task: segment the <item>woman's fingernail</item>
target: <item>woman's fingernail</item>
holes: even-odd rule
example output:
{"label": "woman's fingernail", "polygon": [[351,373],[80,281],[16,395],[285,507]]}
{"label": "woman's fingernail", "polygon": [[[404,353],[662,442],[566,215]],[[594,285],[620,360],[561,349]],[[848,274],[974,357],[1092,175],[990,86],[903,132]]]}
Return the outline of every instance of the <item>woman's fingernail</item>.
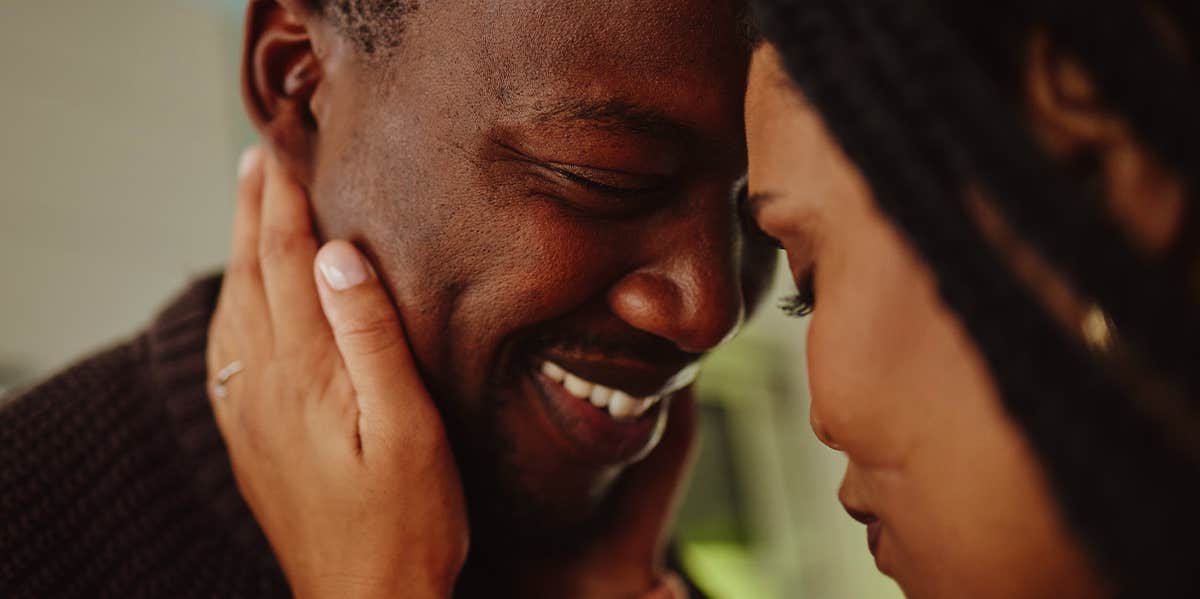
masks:
{"label": "woman's fingernail", "polygon": [[355,287],[367,281],[370,276],[368,266],[360,255],[351,245],[343,243],[336,243],[328,246],[320,252],[317,259],[319,268],[328,285],[335,290],[342,291]]}
{"label": "woman's fingernail", "polygon": [[261,149],[257,146],[251,146],[243,151],[239,160],[238,167],[238,176],[242,178],[246,177],[257,165],[261,157]]}

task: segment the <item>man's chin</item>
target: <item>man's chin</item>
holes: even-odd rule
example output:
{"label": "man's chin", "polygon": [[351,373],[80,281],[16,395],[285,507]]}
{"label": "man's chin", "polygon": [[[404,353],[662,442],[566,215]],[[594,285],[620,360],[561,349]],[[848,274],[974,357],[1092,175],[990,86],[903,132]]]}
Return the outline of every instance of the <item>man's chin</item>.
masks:
{"label": "man's chin", "polygon": [[[492,387],[483,405],[485,413],[471,422],[475,434],[456,443],[471,517],[472,546],[483,552],[559,553],[570,550],[593,536],[620,474],[630,465],[645,457],[660,441],[666,424],[670,395],[658,396],[638,413],[619,417],[572,392],[562,379],[534,365]],[[512,368],[505,371],[515,373],[522,371]]]}
{"label": "man's chin", "polygon": [[610,472],[595,475],[590,481],[581,481],[566,488],[563,480],[556,481],[554,488],[537,490],[521,485],[522,489],[496,487],[508,486],[512,481],[498,482],[489,491],[468,489],[472,545],[475,550],[489,554],[512,552],[514,556],[562,555],[581,546],[594,536],[598,524],[603,518],[611,492],[620,469],[615,468]]}

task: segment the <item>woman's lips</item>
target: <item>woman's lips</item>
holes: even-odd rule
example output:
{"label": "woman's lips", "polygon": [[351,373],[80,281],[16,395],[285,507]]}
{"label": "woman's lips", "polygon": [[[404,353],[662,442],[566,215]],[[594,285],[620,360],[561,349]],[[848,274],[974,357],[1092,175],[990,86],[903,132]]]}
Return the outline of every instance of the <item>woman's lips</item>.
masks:
{"label": "woman's lips", "polygon": [[883,529],[882,521],[873,513],[865,510],[853,508],[843,503],[843,506],[846,511],[853,519],[866,526],[867,534],[867,541],[869,550],[879,566],[879,546]]}
{"label": "woman's lips", "polygon": [[877,519],[867,525],[867,537],[868,547],[873,557],[878,558],[878,551],[879,543],[882,532],[882,522]]}

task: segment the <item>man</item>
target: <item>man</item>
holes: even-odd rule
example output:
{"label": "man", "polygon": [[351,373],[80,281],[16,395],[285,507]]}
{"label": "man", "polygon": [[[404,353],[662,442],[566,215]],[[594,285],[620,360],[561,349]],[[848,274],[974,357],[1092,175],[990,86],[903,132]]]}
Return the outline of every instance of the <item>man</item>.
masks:
{"label": "man", "polygon": [[[652,450],[666,415],[662,399],[691,382],[698,358],[735,333],[764,286],[770,248],[743,235],[729,188],[745,167],[741,106],[748,55],[734,2],[703,0],[434,0],[421,4],[391,0],[253,0],[248,11],[243,86],[249,116],[285,170],[308,191],[320,236],[353,240],[369,255],[394,298],[422,373],[445,418],[469,502],[472,548],[459,594],[506,594],[508,568],[581,545],[624,468]],[[0,417],[6,516],[0,541],[0,593],[9,596],[103,595],[210,596],[287,594],[285,585],[235,487],[204,396],[204,344],[218,283],[210,282],[193,289],[136,341],[86,362],[14,401]]]}

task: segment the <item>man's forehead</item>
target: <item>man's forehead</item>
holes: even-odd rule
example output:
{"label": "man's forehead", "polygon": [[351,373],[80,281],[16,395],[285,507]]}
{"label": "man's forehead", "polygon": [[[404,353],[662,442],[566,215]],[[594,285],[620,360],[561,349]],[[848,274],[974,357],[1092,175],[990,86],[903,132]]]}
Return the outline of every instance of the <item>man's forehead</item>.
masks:
{"label": "man's forehead", "polygon": [[449,35],[456,45],[478,47],[479,59],[491,58],[517,68],[567,68],[571,65],[585,62],[624,67],[625,71],[640,68],[665,70],[725,62],[731,54],[737,54],[742,29],[738,24],[741,11],[738,0],[527,0],[438,0],[422,7],[419,26],[429,26],[429,35]]}
{"label": "man's forehead", "polygon": [[452,106],[459,123],[492,121],[497,125],[567,129],[580,127],[678,142],[740,139],[742,100],[750,51],[738,23],[738,10],[721,0],[435,0],[413,13],[395,63],[397,75],[382,79],[387,87],[425,106]]}
{"label": "man's forehead", "polygon": [[608,0],[601,2],[594,0],[507,0],[503,2],[492,0],[437,0],[458,5],[456,9],[477,15],[495,23],[514,22],[537,28],[544,25],[561,32],[571,31],[563,24],[577,24],[590,26],[610,24],[614,32],[628,30],[631,23],[640,31],[662,30],[679,28],[693,30],[697,26],[718,21],[729,21],[729,16],[741,12],[745,3],[738,0]]}
{"label": "man's forehead", "polygon": [[622,133],[635,133],[653,137],[681,139],[727,114],[727,95],[740,107],[749,50],[742,37],[734,5],[720,0],[553,0],[472,0],[472,4],[492,7],[485,19],[495,24],[485,44],[488,56],[479,56],[493,67],[492,81],[508,114],[527,114],[545,124],[581,123]]}

